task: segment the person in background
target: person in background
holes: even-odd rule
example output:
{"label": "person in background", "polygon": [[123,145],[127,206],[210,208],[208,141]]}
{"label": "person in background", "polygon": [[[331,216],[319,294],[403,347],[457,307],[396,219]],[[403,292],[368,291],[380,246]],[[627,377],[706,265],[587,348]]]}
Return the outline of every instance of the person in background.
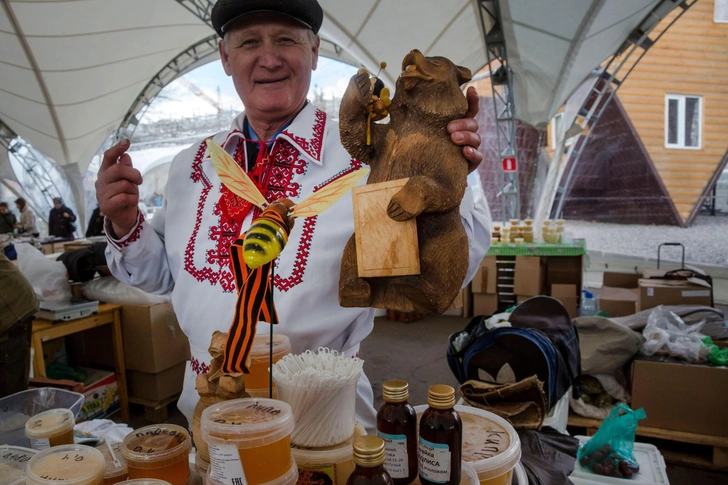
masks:
{"label": "person in background", "polygon": [[16,207],[20,213],[20,222],[15,225],[16,228],[21,236],[28,236],[39,237],[39,230],[37,230],[35,213],[30,208],[24,198],[20,197],[15,202]]}
{"label": "person in background", "polygon": [[104,220],[105,214],[101,212],[98,206],[93,212],[89,221],[85,236],[90,237],[104,235]]}
{"label": "person in background", "polygon": [[7,202],[0,202],[0,234],[5,234],[12,233],[16,225],[17,221],[16,216],[10,211]]}
{"label": "person in background", "polygon": [[5,255],[0,252],[0,314],[0,377],[0,398],[28,389],[30,364],[30,350],[32,327],[32,318],[38,307],[38,301],[32,286],[16,266]]}
{"label": "person in background", "polygon": [[72,238],[76,228],[73,222],[76,221],[76,217],[72,210],[63,204],[63,200],[59,197],[53,198],[54,208],[50,211],[48,224],[49,228],[49,236],[54,236],[67,239]]}

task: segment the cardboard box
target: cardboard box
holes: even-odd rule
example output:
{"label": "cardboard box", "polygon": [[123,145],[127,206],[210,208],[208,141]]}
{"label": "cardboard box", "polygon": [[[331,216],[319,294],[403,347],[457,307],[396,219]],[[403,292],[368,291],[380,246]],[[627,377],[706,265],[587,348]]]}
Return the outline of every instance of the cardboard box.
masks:
{"label": "cardboard box", "polygon": [[487,315],[488,316],[497,313],[498,309],[498,295],[494,294],[474,293],[473,296],[473,316]]}
{"label": "cardboard box", "polygon": [[728,414],[725,410],[725,403],[728,399],[728,368],[678,363],[666,363],[654,358],[640,358],[635,360],[632,369],[632,409],[644,408],[648,417],[639,423],[641,426],[715,436],[728,437]]}
{"label": "cardboard box", "polygon": [[516,256],[515,270],[514,275],[514,294],[524,296],[535,296],[544,294],[545,290],[545,284],[546,270],[544,258],[528,256]]}
{"label": "cardboard box", "polygon": [[546,283],[548,288],[555,284],[571,284],[576,286],[580,292],[582,287],[583,256],[553,256],[547,258],[547,272]]}
{"label": "cardboard box", "polygon": [[639,282],[639,307],[640,311],[646,310],[661,305],[699,305],[712,306],[712,288],[697,284],[684,280],[640,279]]}
{"label": "cardboard box", "polygon": [[576,285],[568,284],[555,284],[551,286],[551,296],[559,300],[567,310],[572,319],[578,317],[577,310],[577,304],[578,298]]}
{"label": "cardboard box", "polygon": [[493,294],[497,293],[497,282],[498,272],[495,256],[486,256],[483,260],[473,280],[471,285],[473,293],[486,293]]}
{"label": "cardboard box", "polygon": [[181,330],[170,302],[151,305],[123,305],[121,313],[125,363],[127,370],[151,373],[157,373],[189,360],[190,356],[189,342],[186,336]]}
{"label": "cardboard box", "polygon": [[633,273],[624,273],[604,272],[603,285],[599,297],[599,309],[608,313],[612,317],[621,317],[631,315],[639,311],[639,285],[640,275]]}
{"label": "cardboard box", "polygon": [[87,378],[84,382],[84,403],[78,418],[76,422],[95,419],[102,419],[107,417],[118,411],[120,408],[116,376],[114,372],[107,371],[89,368],[83,368],[87,373]]}
{"label": "cardboard box", "polygon": [[129,396],[152,402],[161,402],[182,392],[185,371],[187,363],[183,362],[158,373],[149,373],[129,370],[126,374],[128,390]]}

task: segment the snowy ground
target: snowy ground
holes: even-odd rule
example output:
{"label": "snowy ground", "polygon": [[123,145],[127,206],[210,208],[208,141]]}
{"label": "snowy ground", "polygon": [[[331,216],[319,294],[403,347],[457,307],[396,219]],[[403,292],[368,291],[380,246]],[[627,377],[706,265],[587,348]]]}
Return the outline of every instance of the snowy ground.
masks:
{"label": "snowy ground", "polygon": [[[699,216],[691,227],[681,228],[673,226],[629,225],[575,221],[566,221],[566,230],[573,232],[575,238],[586,238],[588,249],[647,258],[657,258],[657,246],[664,242],[681,242],[686,248],[686,262],[725,266],[728,267],[728,216]],[[680,249],[667,247],[662,249],[662,259],[680,261]]]}

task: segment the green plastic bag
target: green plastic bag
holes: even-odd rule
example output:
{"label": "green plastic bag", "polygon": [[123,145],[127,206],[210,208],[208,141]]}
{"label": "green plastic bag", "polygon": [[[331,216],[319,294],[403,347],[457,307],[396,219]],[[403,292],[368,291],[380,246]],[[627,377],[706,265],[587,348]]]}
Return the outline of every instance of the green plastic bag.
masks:
{"label": "green plastic bag", "polygon": [[624,404],[619,404],[603,422],[596,434],[587,442],[580,446],[577,458],[582,466],[597,474],[618,478],[630,478],[639,471],[639,465],[635,459],[633,453],[637,426],[639,420],[646,418],[646,414],[643,408],[634,411]]}

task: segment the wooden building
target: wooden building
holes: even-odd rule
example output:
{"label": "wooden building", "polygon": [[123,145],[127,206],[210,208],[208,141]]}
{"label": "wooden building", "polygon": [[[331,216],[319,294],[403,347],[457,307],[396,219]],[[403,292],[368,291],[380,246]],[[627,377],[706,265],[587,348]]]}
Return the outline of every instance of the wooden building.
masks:
{"label": "wooden building", "polygon": [[[595,140],[600,129],[604,138],[625,137],[625,142],[618,145],[632,147],[631,163],[622,167],[623,172],[639,172],[631,189],[604,186],[611,174],[602,170],[601,178],[595,165],[605,157],[581,157],[570,193],[593,194],[603,191],[612,196],[612,212],[606,217],[596,218],[588,207],[599,207],[609,213],[608,195],[603,199],[594,196],[591,205],[568,199],[563,214],[567,217],[622,222],[630,222],[614,215],[628,209],[617,201],[618,197],[626,198],[640,190],[640,179],[648,178],[651,195],[656,205],[633,222],[669,223],[690,226],[728,162],[728,0],[700,0],[671,26],[635,67],[630,76],[618,90],[611,120],[601,120],[585,148],[603,156],[604,141]],[[558,115],[549,125],[545,146],[550,158],[553,154],[554,136],[560,121]],[[656,38],[669,24],[678,13],[672,12],[652,33],[651,38]],[[476,85],[481,95],[488,96],[491,88],[486,80]],[[622,173],[624,182],[630,173]]]}

